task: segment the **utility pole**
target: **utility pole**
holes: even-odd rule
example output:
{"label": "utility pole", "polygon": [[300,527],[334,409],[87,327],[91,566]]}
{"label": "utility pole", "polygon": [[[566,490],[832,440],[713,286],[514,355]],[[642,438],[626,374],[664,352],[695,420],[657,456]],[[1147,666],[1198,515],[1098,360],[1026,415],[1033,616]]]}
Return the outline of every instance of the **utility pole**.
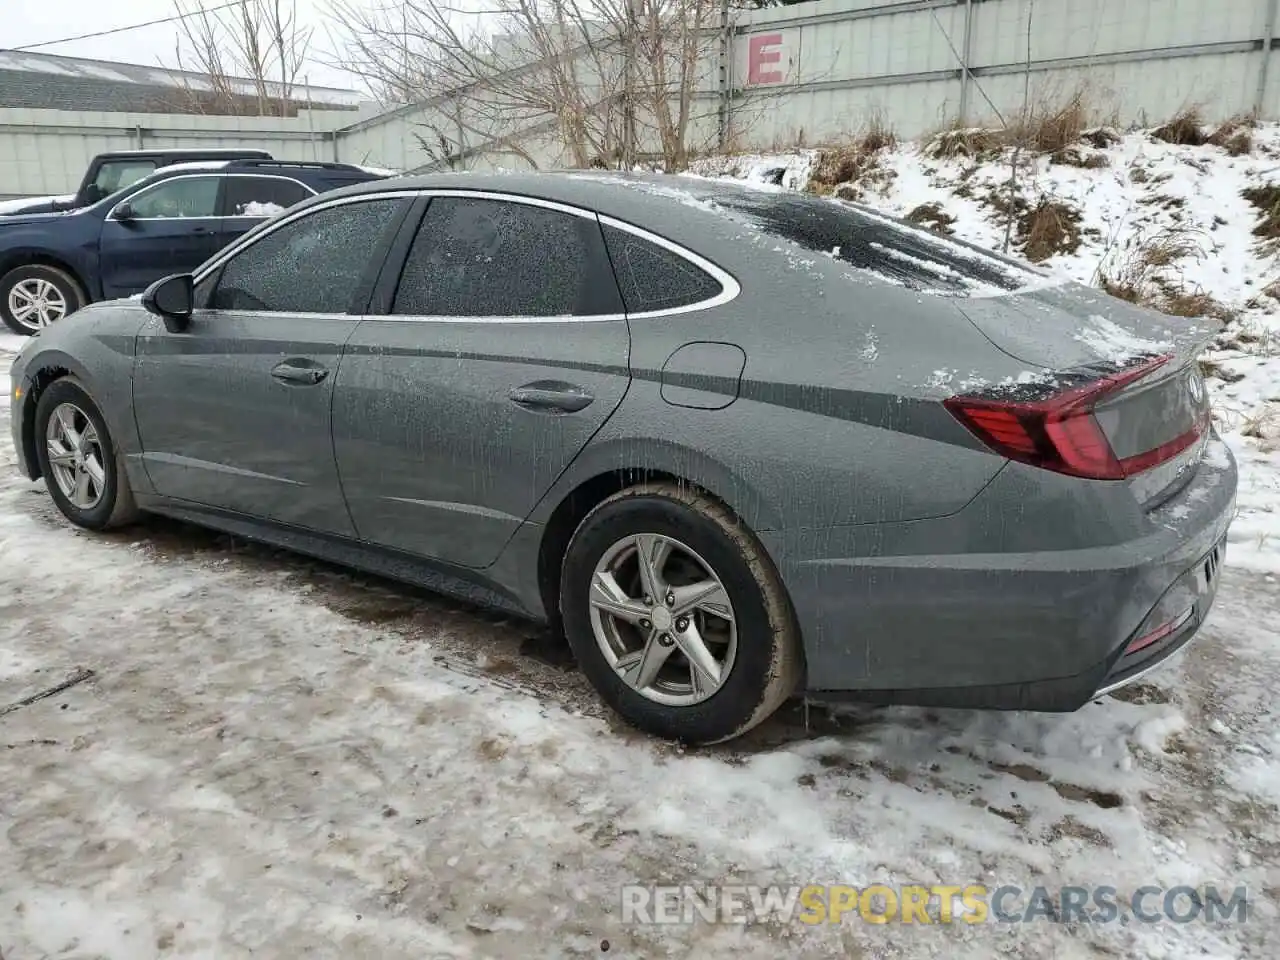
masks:
{"label": "utility pole", "polygon": [[636,161],[635,73],[637,22],[637,5],[640,0],[627,0],[624,45],[623,139],[621,165],[623,169],[629,171],[634,168]]}
{"label": "utility pole", "polygon": [[733,51],[729,0],[720,0],[719,7],[718,94],[717,118],[718,122],[718,145],[722,151],[728,146],[731,130],[731,122],[730,109],[732,93],[730,79]]}

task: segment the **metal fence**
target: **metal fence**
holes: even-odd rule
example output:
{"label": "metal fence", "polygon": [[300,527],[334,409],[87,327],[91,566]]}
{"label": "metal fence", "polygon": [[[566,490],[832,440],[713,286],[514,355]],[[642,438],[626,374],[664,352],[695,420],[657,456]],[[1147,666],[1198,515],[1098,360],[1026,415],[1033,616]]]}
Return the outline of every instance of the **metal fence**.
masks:
{"label": "metal fence", "polygon": [[[854,132],[879,116],[901,136],[914,137],[955,122],[989,125],[1020,112],[1025,103],[1058,103],[1079,90],[1095,113],[1123,124],[1160,122],[1186,107],[1199,106],[1207,120],[1248,113],[1280,121],[1279,0],[817,0],[793,6],[734,12],[709,52],[699,101],[707,103],[711,138],[727,146],[758,149],[820,143]],[[448,97],[350,123],[348,115],[319,112],[305,118],[225,118],[0,111],[0,195],[68,191],[93,151],[139,143],[265,146],[285,158],[335,159],[408,169],[434,164],[424,130],[457,114]],[[551,121],[499,133],[515,138],[539,166],[563,165],[567,158]],[[467,167],[520,164],[493,140],[468,145],[452,163]]]}
{"label": "metal fence", "polygon": [[[179,114],[88,112],[0,108],[0,197],[54,195],[72,192],[77,187],[90,159],[100,152],[147,148],[242,147],[267,149],[280,159],[336,159],[339,127],[353,122],[351,111],[316,111],[289,118],[202,116]],[[349,155],[343,158],[359,163],[361,158]]]}

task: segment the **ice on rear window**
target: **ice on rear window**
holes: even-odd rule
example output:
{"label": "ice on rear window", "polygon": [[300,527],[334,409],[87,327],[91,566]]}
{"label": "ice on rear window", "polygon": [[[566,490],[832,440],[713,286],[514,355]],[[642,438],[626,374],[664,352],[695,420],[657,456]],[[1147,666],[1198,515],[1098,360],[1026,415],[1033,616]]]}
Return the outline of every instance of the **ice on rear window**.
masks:
{"label": "ice on rear window", "polygon": [[[778,189],[762,190],[692,178],[681,178],[669,184],[621,175],[585,175],[593,180],[615,183],[721,215],[765,237],[850,266],[850,279],[869,276],[917,291],[955,297],[1001,296],[1057,285],[1063,282],[1040,270],[898,220],[856,204]],[[795,252],[775,245],[795,266]]]}

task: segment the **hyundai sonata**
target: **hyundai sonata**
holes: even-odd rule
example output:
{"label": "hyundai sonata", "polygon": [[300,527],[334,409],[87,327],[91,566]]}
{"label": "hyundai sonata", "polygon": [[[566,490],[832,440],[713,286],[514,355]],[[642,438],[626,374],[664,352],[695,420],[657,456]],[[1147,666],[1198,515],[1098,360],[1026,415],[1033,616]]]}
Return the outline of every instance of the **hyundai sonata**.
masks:
{"label": "hyundai sonata", "polygon": [[1212,601],[1237,482],[1233,458],[1215,434],[1195,355],[1210,333],[1204,324],[1159,315],[845,202],[678,177],[471,173],[378,181],[313,198],[260,225],[195,271],[158,282],[141,299],[95,304],[40,332],[13,365],[12,427],[21,470],[44,483],[71,522],[99,530],[151,511],[438,589],[559,627],[603,700],[644,731],[697,743],[730,739],[761,721],[789,697],[1069,711],[1159,665],[1199,630]]}

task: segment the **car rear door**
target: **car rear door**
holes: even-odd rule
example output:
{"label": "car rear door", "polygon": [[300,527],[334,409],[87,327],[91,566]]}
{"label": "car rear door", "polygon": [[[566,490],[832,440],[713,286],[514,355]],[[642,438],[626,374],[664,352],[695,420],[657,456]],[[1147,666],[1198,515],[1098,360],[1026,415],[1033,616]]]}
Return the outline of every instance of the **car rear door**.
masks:
{"label": "car rear door", "polygon": [[281,222],[231,255],[197,283],[194,314],[188,330],[171,334],[158,319],[148,323],[138,337],[133,386],[134,408],[147,475],[160,495],[233,514],[255,517],[329,534],[354,534],[338,482],[330,433],[332,394],[345,342],[355,330],[387,248],[379,238],[390,237],[412,201],[401,195],[381,194],[308,209],[299,217]]}
{"label": "car rear door", "polygon": [[629,332],[597,218],[590,212],[511,196],[454,192],[432,196],[418,226],[407,220],[367,316],[349,340],[334,393],[334,444],[340,478],[355,527],[363,540],[474,569],[491,564],[546,491],[617,408],[629,384]]}
{"label": "car rear door", "polygon": [[[177,176],[148,185],[115,206],[103,222],[99,243],[99,257],[104,299],[116,298],[139,293],[154,281],[170,274],[192,272],[218,249],[220,191],[225,178],[215,174]],[[122,203],[127,203],[132,214],[127,220],[120,216]]]}
{"label": "car rear door", "polygon": [[316,194],[315,190],[294,179],[282,176],[239,174],[228,174],[223,192],[220,212],[222,216],[216,245],[218,249],[225,247],[262,221]]}

